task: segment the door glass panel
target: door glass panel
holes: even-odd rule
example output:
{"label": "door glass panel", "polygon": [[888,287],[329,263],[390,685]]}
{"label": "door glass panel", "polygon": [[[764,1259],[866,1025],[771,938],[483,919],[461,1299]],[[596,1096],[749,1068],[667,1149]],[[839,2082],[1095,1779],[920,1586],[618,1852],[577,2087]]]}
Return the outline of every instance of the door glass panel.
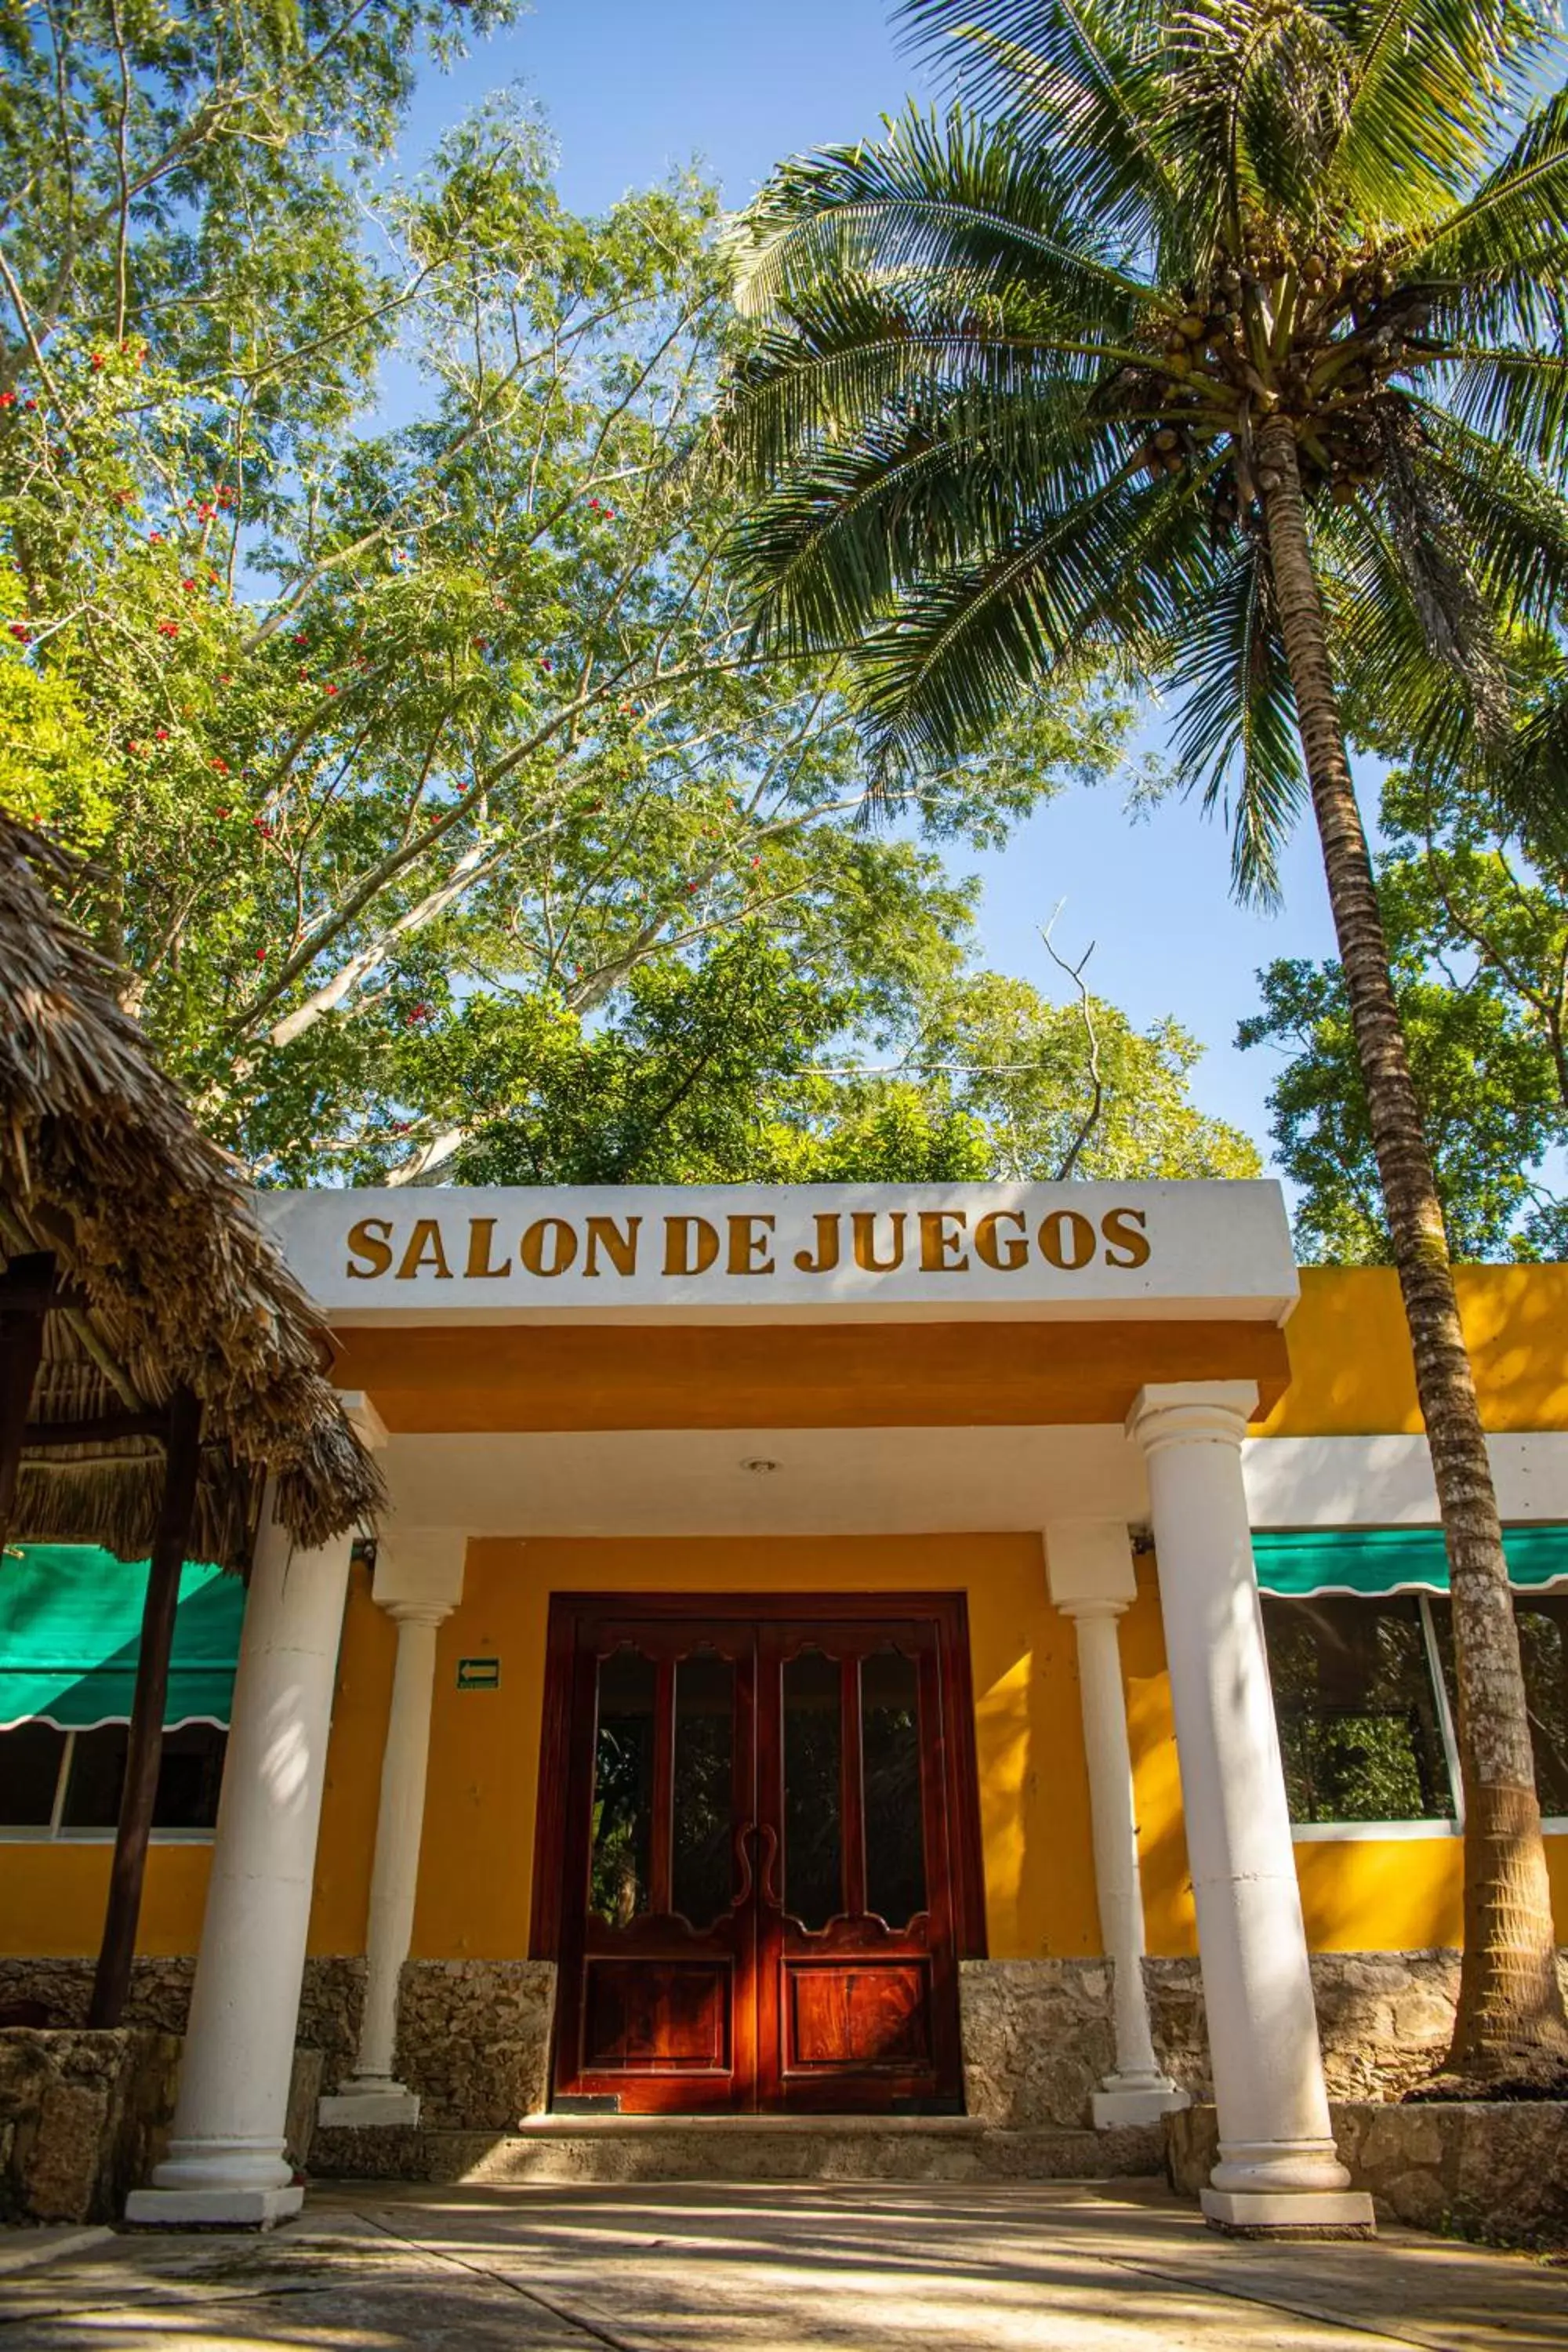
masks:
{"label": "door glass panel", "polygon": [[734,1723],[734,1669],[731,1661],[700,1650],[676,1665],[673,1775],[672,1906],[695,1927],[708,1926],[731,1901],[733,1868],[731,1853]]}
{"label": "door glass panel", "polygon": [[927,1906],[921,1768],[918,1669],[915,1662],[889,1649],[865,1658],[860,1669],[865,1835],[868,1909],[894,1928],[903,1927]]}
{"label": "door glass panel", "polygon": [[650,1906],[655,1738],[656,1670],[653,1662],[626,1646],[600,1664],[593,1806],[589,1910],[613,1925],[626,1926]]}
{"label": "door glass panel", "polygon": [[806,1649],[785,1664],[783,1670],[784,1799],[784,1846],[785,1908],[808,1929],[819,1930],[844,1909],[841,1769],[841,1666],[817,1650]]}

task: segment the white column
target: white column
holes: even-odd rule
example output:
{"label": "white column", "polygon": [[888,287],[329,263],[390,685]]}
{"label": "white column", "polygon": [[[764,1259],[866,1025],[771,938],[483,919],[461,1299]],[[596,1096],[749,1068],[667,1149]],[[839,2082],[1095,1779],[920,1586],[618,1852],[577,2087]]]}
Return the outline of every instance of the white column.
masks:
{"label": "white column", "polygon": [[378,1542],[373,1595],[397,1624],[397,1650],[384,1754],[368,1922],[365,2000],[356,2062],[348,2081],[319,2103],[319,2121],[324,2126],[415,2126],[419,2119],[420,2098],[395,2077],[400,1974],[410,1951],[424,1814],[437,1628],[460,1599],[467,1535],[459,1529],[399,1531],[395,1528]]}
{"label": "white column", "polygon": [[1144,1937],[1133,1785],[1116,1622],[1136,1595],[1135,1574],[1128,1530],[1121,1521],[1064,1520],[1051,1523],[1045,1535],[1052,1601],[1075,1624],[1101,1942],[1112,1970],[1115,2064],[1091,2102],[1096,2128],[1147,2123],[1190,2102],[1161,2067],[1153,2047],[1142,1966]]}
{"label": "white column", "polygon": [[1239,1448],[1258,1393],[1252,1382],[1147,1386],[1136,1400],[1127,1424],[1146,1457],[1219,2128],[1220,2156],[1201,2201],[1211,2221],[1237,2231],[1371,2231],[1371,2198],[1352,2190],[1333,2145],[1242,1475]]}
{"label": "white column", "polygon": [[352,1548],[348,1532],[313,1551],[300,1550],[274,1514],[268,1486],[248,1588],[206,1905],[168,2157],[154,2171],[153,2188],[131,2195],[126,2218],[138,2223],[267,2226],[299,2210],[303,2199],[284,2156],[284,2131],[303,1970],[333,1687]]}

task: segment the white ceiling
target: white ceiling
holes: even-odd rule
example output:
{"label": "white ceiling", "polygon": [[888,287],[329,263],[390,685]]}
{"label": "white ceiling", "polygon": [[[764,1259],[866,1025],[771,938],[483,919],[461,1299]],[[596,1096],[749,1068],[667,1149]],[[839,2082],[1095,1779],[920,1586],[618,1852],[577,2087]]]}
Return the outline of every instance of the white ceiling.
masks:
{"label": "white ceiling", "polygon": [[[1117,1427],[1058,1427],[394,1434],[382,1459],[395,1512],[406,1527],[461,1526],[470,1533],[560,1537],[856,1534],[1035,1530],[1058,1517],[1096,1516],[1142,1521],[1149,1510],[1142,1458]],[[765,1474],[743,1465],[758,1460],[778,1465]]]}

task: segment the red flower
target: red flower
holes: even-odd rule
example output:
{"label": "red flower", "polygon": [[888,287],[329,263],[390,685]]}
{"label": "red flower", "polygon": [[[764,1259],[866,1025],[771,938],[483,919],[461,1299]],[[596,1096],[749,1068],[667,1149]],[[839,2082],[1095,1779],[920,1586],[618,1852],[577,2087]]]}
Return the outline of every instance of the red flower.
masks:
{"label": "red flower", "polygon": [[0,408],[10,408],[16,404],[16,395],[12,390],[0,393]]}
{"label": "red flower", "polygon": [[179,633],[179,625],[172,620],[162,620],[157,625],[157,633],[162,636],[172,639],[177,637]]}
{"label": "red flower", "polygon": [[751,862],[753,868],[761,867],[762,860],[760,856],[753,856]]}
{"label": "red flower", "polygon": [[227,806],[217,807],[215,813],[217,819],[222,820],[227,819],[231,813]]}
{"label": "red flower", "polygon": [[206,521],[215,519],[216,509],[210,503],[202,501],[197,509],[197,517],[200,521]]}
{"label": "red flower", "polygon": [[139,742],[133,739],[127,742],[126,748],[129,754],[135,756],[140,754],[141,747]]}
{"label": "red flower", "polygon": [[324,688],[324,692],[327,697],[335,697],[339,689],[335,684],[328,683]]}
{"label": "red flower", "polygon": [[552,661],[547,658],[542,658],[540,666],[544,672],[551,673],[553,666]]}
{"label": "red flower", "polygon": [[23,404],[26,412],[36,412],[37,408],[37,399],[29,397]]}
{"label": "red flower", "polygon": [[161,741],[168,740],[169,729],[160,726],[155,731],[156,740]]}
{"label": "red flower", "polygon": [[261,948],[255,951],[255,960],[258,964],[265,961],[267,951],[265,948]]}
{"label": "red flower", "polygon": [[32,633],[28,625],[21,622],[15,622],[9,625],[9,635],[18,642],[25,645],[31,641]]}
{"label": "red flower", "polygon": [[154,545],[163,543],[163,536],[162,532],[154,530],[148,534],[149,545]]}
{"label": "red flower", "polygon": [[229,763],[221,757],[216,757],[211,763],[215,772],[226,775],[229,772]]}
{"label": "red flower", "polygon": [[305,645],[308,641],[307,633],[303,631],[295,632],[293,641],[298,645]]}
{"label": "red flower", "polygon": [[197,583],[192,578],[187,578],[182,581],[182,590],[186,593],[193,593],[196,590]]}

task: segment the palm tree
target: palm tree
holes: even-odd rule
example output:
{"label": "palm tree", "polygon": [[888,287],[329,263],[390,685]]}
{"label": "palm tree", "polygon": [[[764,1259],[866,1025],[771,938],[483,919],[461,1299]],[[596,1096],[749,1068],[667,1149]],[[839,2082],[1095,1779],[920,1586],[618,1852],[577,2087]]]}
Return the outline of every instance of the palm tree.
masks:
{"label": "palm tree", "polygon": [[[762,639],[784,651],[841,647],[879,759],[907,772],[971,744],[1020,700],[1087,665],[1163,677],[1175,703],[1174,751],[1187,781],[1231,811],[1237,886],[1269,896],[1280,842],[1308,797],[1316,818],[1447,1538],[1457,1639],[1466,1832],[1465,1958],[1451,2069],[1493,2084],[1562,2066],[1568,2049],[1522,1682],[1498,1513],[1433,1171],[1411,1081],[1341,710],[1344,688],[1433,764],[1500,756],[1512,723],[1512,647],[1552,628],[1568,576],[1568,90],[1539,98],[1558,58],[1538,0],[902,0],[915,43],[952,66],[961,98],[945,120],[909,113],[876,142],[784,164],[742,225],[741,284],[758,327],[722,404],[722,432],[753,498],[738,549]],[[1552,823],[1552,792],[1536,792],[1535,823]]]}

